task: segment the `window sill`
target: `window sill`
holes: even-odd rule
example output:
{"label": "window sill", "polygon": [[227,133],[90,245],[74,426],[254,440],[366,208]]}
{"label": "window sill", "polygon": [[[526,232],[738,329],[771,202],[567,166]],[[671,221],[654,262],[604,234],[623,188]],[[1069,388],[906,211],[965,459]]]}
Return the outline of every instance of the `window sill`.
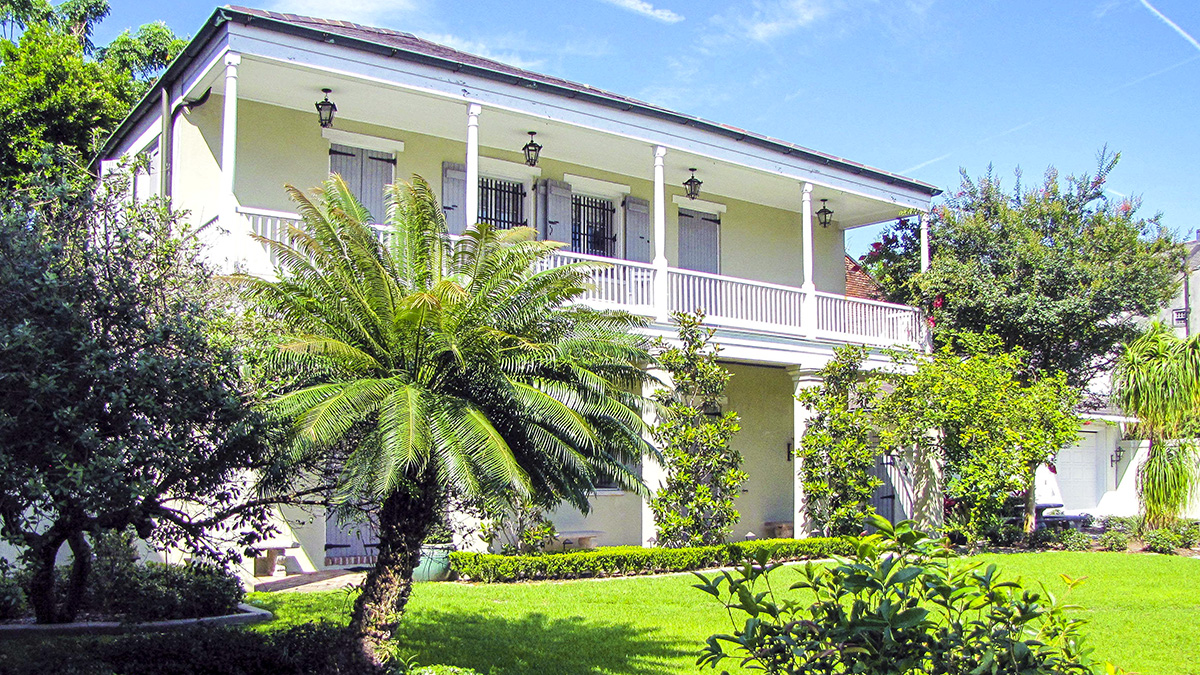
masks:
{"label": "window sill", "polygon": [[627,491],[619,488],[598,488],[595,492],[595,497],[614,497],[626,495]]}

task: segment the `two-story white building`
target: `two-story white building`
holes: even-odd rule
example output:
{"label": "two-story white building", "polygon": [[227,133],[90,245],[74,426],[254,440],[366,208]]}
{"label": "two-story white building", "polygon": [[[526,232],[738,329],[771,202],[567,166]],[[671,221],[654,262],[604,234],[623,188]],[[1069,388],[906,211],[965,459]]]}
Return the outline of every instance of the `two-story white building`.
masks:
{"label": "two-story white building", "polygon": [[[797,388],[811,385],[837,344],[857,343],[879,348],[926,345],[927,322],[915,308],[845,296],[845,231],[928,211],[937,187],[723,124],[713,123],[598,89],[463,53],[405,33],[252,9],[220,7],[102,149],[102,162],[140,153],[150,157],[151,171],[136,182],[140,194],[163,194],[197,224],[210,224],[212,249],[217,260],[269,274],[270,256],[249,234],[271,235],[295,215],[283,185],[308,189],[332,172],[342,175],[373,214],[383,214],[383,186],[419,173],[439,191],[452,232],[460,232],[471,221],[533,226],[544,239],[564,242],[556,262],[599,258],[612,266],[598,273],[586,302],[638,312],[652,319],[649,334],[671,336],[670,311],[704,309],[733,374],[727,405],[741,415],[743,430],[735,439],[750,477],[737,504],[742,519],[734,532],[767,535],[799,520],[801,494],[790,450],[805,429],[806,411],[794,401]],[[639,544],[653,538],[653,524],[640,497],[615,490],[599,490],[588,517],[568,511],[554,514],[559,530],[594,532],[598,544]],[[278,540],[298,569],[311,569],[359,559],[370,547],[331,524],[295,522]],[[915,497],[901,487],[885,487],[876,500],[887,516],[909,515]],[[889,461],[879,469],[895,483],[919,468]],[[337,108],[323,125],[316,107],[327,100]],[[644,476],[653,488],[659,469],[645,467]]]}

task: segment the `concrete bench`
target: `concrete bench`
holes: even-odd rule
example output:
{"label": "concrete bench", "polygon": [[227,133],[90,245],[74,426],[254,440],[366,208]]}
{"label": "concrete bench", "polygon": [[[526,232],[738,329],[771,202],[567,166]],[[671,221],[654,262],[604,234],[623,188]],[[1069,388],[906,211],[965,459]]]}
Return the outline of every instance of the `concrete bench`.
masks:
{"label": "concrete bench", "polygon": [[572,530],[570,531],[560,531],[556,532],[555,541],[561,545],[565,551],[571,544],[577,549],[586,549],[595,548],[594,541],[597,537],[604,535],[605,531],[589,530]]}

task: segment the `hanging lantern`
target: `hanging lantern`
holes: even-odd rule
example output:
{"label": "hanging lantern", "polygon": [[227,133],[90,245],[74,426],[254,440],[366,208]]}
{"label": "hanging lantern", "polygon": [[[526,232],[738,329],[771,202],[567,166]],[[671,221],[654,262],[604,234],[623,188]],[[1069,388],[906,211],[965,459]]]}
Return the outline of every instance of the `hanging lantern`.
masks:
{"label": "hanging lantern", "polygon": [[315,104],[318,113],[320,126],[323,128],[329,128],[333,126],[334,114],[337,109],[336,105],[328,99],[332,90],[328,88],[323,88],[322,91],[325,95],[324,100],[320,101]]}
{"label": "hanging lantern", "polygon": [[822,205],[821,209],[818,210],[816,214],[818,221],[823,228],[827,228],[832,222],[833,211],[827,208],[827,199],[821,199]]}
{"label": "hanging lantern", "polygon": [[695,168],[690,168],[691,177],[682,184],[686,190],[686,196],[690,199],[696,199],[699,195],[702,182],[696,178],[695,173],[697,169]]}
{"label": "hanging lantern", "polygon": [[525,163],[531,167],[535,167],[538,162],[542,146],[535,141],[536,132],[532,131],[528,132],[530,138],[529,142],[522,148],[525,156]]}

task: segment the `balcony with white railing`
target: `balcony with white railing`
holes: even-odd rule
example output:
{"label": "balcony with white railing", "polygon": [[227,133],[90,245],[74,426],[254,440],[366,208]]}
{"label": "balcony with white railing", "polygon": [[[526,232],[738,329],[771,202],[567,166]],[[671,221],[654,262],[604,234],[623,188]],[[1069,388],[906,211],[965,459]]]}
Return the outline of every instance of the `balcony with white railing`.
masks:
{"label": "balcony with white railing", "polygon": [[[655,284],[663,271],[650,264],[581,254],[560,249],[539,263],[542,269],[583,262],[596,264],[591,284],[579,301],[598,308],[623,310],[661,320],[671,312],[704,310],[709,325],[795,337],[878,346],[923,346],[927,341],[926,323],[919,310],[912,307],[815,291],[783,285],[669,267],[665,269],[667,284]],[[273,239],[283,236],[289,223],[299,219],[295,214],[239,206],[238,212],[256,235]]]}

